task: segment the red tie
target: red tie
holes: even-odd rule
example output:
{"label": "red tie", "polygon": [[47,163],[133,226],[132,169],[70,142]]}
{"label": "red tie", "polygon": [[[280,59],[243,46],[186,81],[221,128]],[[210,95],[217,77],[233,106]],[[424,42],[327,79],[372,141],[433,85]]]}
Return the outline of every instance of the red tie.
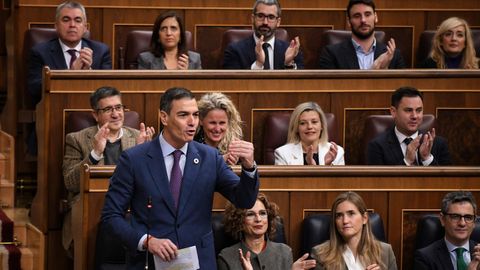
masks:
{"label": "red tie", "polygon": [[182,153],[180,150],[176,150],[172,152],[174,159],[174,161],[173,166],[171,171],[170,180],[170,190],[175,203],[175,207],[177,210],[180,193],[182,178],[182,174],[179,163]]}
{"label": "red tie", "polygon": [[74,49],[70,49],[66,51],[70,54],[71,57],[69,65],[69,69],[72,69],[72,66],[74,62],[77,58],[76,54],[76,50]]}

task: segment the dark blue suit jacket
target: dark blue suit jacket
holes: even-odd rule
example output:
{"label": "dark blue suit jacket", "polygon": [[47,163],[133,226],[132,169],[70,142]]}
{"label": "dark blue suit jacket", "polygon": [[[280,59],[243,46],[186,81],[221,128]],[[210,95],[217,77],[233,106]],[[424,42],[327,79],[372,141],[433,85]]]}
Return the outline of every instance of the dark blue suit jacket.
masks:
{"label": "dark blue suit jacket", "polygon": [[[400,144],[393,128],[391,128],[378,136],[368,143],[367,154],[367,165],[405,165],[404,161],[404,156],[401,149]],[[446,140],[440,136],[436,136],[432,148],[431,153],[434,157],[434,159],[430,165],[431,166],[435,165],[438,166],[451,165],[450,157]]]}
{"label": "dark blue suit jacket", "polygon": [[[259,185],[258,176],[251,178],[243,173],[240,178],[226,165],[222,157],[216,149],[193,141],[189,143],[187,152],[178,210],[174,210],[174,201],[169,189],[169,184],[161,147],[158,137],[150,142],[138,145],[123,152],[111,179],[102,214],[102,220],[112,233],[124,243],[129,251],[128,269],[144,269],[145,253],[137,251],[138,244],[142,236],[147,233],[147,227],[150,226],[149,233],[157,238],[168,238],[180,248],[196,245],[201,269],[209,270],[216,269],[216,258],[211,221],[211,216],[213,196],[215,191],[219,192],[238,207],[245,208],[251,208],[255,203]],[[130,207],[131,215],[129,223],[124,219],[125,213]],[[147,202],[151,196],[152,208],[148,211]]]}
{"label": "dark blue suit jacket", "polygon": [[[224,53],[223,66],[224,69],[250,69],[252,64],[252,63],[256,61],[255,50],[255,41],[252,34],[252,36],[237,42],[229,44]],[[284,65],[285,59],[285,53],[290,43],[275,38],[274,49],[274,69],[285,69]],[[300,51],[294,60],[297,66],[297,69],[304,69],[304,64],[303,53]]]}
{"label": "dark blue suit jacket", "polygon": [[[452,270],[454,269],[447,246],[443,238],[439,240],[424,248],[415,251],[414,259],[414,263],[413,270]],[[471,240],[469,241],[471,255],[473,253],[474,247],[476,243]]]}
{"label": "dark blue suit jacket", "polygon": [[[36,105],[41,99],[42,91],[41,87],[42,81],[42,70],[44,66],[49,66],[52,70],[64,69],[68,68],[58,39],[52,39],[50,41],[38,44],[31,49],[29,59],[28,82],[28,90]],[[93,53],[93,62],[91,66],[92,69],[112,69],[111,57],[109,47],[105,44],[95,41],[83,38],[82,41],[82,47],[88,47],[92,49]]]}
{"label": "dark blue suit jacket", "polygon": [[[351,40],[351,38],[343,42],[326,46],[322,51],[320,55],[319,68],[322,69],[360,69],[357,58],[356,52]],[[395,51],[394,56],[391,62],[390,61],[389,69],[397,69],[406,68],[406,65],[402,56],[398,48]],[[374,55],[374,59],[376,59],[382,54],[387,51],[386,45],[377,41],[375,50]]]}

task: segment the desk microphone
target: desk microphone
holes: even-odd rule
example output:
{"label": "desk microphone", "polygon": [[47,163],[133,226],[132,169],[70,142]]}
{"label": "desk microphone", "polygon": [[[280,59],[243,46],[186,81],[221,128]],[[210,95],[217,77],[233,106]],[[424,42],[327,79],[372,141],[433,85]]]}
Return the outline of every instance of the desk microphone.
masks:
{"label": "desk microphone", "polygon": [[150,214],[152,206],[152,200],[151,196],[149,196],[147,202],[147,230],[146,235],[147,233],[146,248],[146,252],[145,265],[145,269],[148,270],[149,268],[149,259],[148,261],[149,253],[149,241],[150,237],[149,233],[150,227]]}

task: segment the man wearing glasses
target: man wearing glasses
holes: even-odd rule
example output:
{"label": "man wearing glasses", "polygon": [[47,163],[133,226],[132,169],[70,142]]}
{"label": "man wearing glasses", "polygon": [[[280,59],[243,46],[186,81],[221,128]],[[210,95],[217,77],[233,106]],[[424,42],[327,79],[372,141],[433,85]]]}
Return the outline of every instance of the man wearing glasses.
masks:
{"label": "man wearing glasses", "polygon": [[[122,103],[121,94],[116,88],[110,87],[102,87],[93,92],[90,98],[90,103],[92,110],[92,114],[97,122],[96,126],[89,127],[77,132],[73,132],[66,135],[65,144],[65,153],[63,161],[63,173],[65,186],[68,192],[68,201],[70,206],[78,200],[78,196],[80,189],[80,174],[84,164],[95,165],[115,165],[122,151],[147,141],[150,141],[155,132],[153,127],[145,127],[144,123],[140,123],[140,131],[129,127],[124,126],[124,111],[125,107]],[[71,212],[69,211],[66,215],[63,228],[63,244],[65,249],[68,250],[72,242],[71,223]]]}
{"label": "man wearing glasses", "polygon": [[426,247],[416,251],[414,259],[414,270],[455,270],[478,269],[480,262],[480,245],[469,239],[475,226],[477,205],[471,192],[457,191],[446,194],[442,201],[442,206],[440,216],[440,220],[445,230],[445,237],[437,241]]}
{"label": "man wearing glasses", "polygon": [[281,19],[281,7],[277,0],[257,0],[254,5],[253,9],[253,13],[251,17],[254,34],[250,37],[231,44],[227,47],[224,53],[223,69],[250,69],[254,70],[263,69],[304,69],[303,55],[300,51],[300,41],[297,35],[290,43],[275,38],[275,30],[279,27]]}

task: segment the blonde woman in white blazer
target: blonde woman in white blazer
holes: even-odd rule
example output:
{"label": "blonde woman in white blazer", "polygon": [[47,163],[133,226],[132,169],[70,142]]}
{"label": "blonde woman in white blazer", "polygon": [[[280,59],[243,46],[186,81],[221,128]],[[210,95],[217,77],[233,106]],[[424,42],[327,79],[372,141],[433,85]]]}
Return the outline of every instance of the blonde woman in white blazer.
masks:
{"label": "blonde woman in white blazer", "polygon": [[291,115],[288,132],[287,144],[276,149],[275,152],[275,165],[345,165],[344,156],[344,149],[333,142],[328,142],[328,134],[326,118],[320,106],[314,102],[306,102],[297,106]]}

